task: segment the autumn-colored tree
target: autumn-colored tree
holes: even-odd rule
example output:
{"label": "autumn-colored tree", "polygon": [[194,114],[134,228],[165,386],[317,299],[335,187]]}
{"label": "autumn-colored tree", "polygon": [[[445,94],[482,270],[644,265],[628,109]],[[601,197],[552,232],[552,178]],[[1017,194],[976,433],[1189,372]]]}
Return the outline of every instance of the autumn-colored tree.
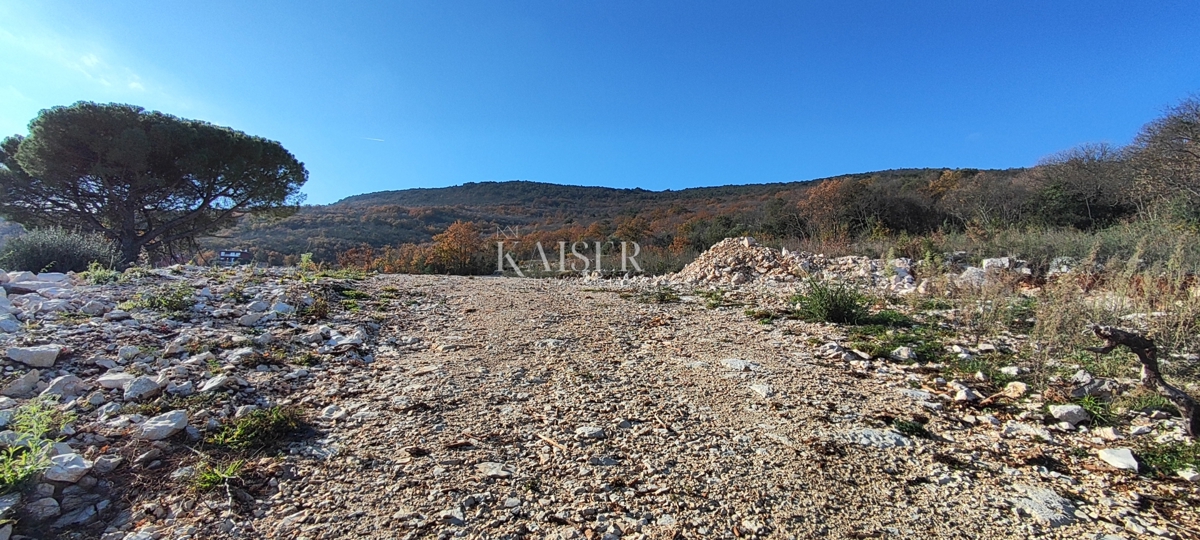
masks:
{"label": "autumn-colored tree", "polygon": [[649,223],[644,219],[639,216],[621,221],[618,225],[614,234],[618,238],[622,240],[633,241],[637,241],[646,237],[650,230]]}
{"label": "autumn-colored tree", "polygon": [[463,275],[481,273],[483,265],[483,245],[480,228],[472,222],[455,221],[443,233],[433,236],[434,243],[432,257],[434,265],[444,272]]}
{"label": "autumn-colored tree", "polygon": [[844,231],[848,227],[849,215],[853,201],[853,195],[857,182],[849,179],[833,179],[822,182],[808,191],[803,199],[799,201],[798,206],[805,220],[813,230],[814,236],[826,236]]}

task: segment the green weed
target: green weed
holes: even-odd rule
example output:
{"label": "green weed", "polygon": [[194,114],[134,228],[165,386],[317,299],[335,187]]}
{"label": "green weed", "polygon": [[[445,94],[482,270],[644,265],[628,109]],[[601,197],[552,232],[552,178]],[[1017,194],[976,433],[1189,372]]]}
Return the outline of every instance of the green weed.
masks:
{"label": "green weed", "polygon": [[98,262],[93,262],[89,264],[87,271],[83,272],[82,276],[89,284],[96,285],[106,284],[115,282],[120,279],[121,273],[113,269],[106,267]]}
{"label": "green weed", "polygon": [[851,286],[841,283],[834,285],[827,284],[814,279],[809,279],[805,292],[794,295],[790,300],[795,304],[794,313],[801,319],[811,322],[824,322],[844,324],[857,324],[869,315],[867,298]]}
{"label": "green weed", "polygon": [[1155,474],[1161,476],[1171,475],[1180,470],[1187,469],[1200,470],[1200,444],[1178,441],[1167,443],[1157,443],[1147,442],[1134,451],[1139,460],[1148,466],[1147,470],[1143,470],[1143,474]]}
{"label": "green weed", "polygon": [[59,411],[53,398],[37,398],[18,408],[11,418],[9,428],[16,433],[19,442],[0,451],[0,493],[7,493],[18,490],[27,482],[50,466],[50,451],[56,439],[54,437],[68,424],[75,420],[75,414]]}
{"label": "green weed", "polygon": [[893,429],[906,436],[930,439],[934,438],[933,434],[923,425],[918,422],[900,419],[897,419],[891,422]]}
{"label": "green weed", "polygon": [[189,487],[196,492],[208,492],[226,486],[228,481],[239,478],[241,471],[245,464],[245,460],[235,460],[222,465],[213,465],[207,462],[202,462],[196,466],[194,475],[190,478]]}
{"label": "green weed", "polygon": [[268,409],[258,409],[225,425],[205,439],[206,443],[234,450],[244,450],[268,448],[276,444],[285,436],[299,428],[302,417],[296,408],[274,407]]}
{"label": "green weed", "polygon": [[1091,416],[1093,425],[1098,426],[1112,425],[1116,417],[1110,402],[1090,395],[1077,400],[1075,403],[1087,411]]}
{"label": "green weed", "polygon": [[652,304],[675,303],[680,302],[680,297],[677,291],[669,287],[661,287],[651,291],[646,291],[635,294],[624,293],[620,296],[623,298],[632,298],[635,302]]}
{"label": "green weed", "polygon": [[155,287],[148,291],[136,293],[129,303],[130,307],[141,309],[145,309],[167,313],[177,314],[190,310],[195,303],[193,287],[185,282],[176,282]]}

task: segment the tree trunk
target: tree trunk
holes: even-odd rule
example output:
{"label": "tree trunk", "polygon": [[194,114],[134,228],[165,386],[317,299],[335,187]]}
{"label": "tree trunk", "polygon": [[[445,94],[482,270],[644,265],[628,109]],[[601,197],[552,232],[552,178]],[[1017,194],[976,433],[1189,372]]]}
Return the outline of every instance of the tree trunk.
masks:
{"label": "tree trunk", "polygon": [[136,263],[141,252],[142,245],[137,238],[121,238],[118,243],[121,259],[119,267],[124,268],[128,267]]}
{"label": "tree trunk", "polygon": [[1158,392],[1176,405],[1182,415],[1187,436],[1194,439],[1200,432],[1200,405],[1188,394],[1166,382],[1162,377],[1157,359],[1157,349],[1153,341],[1137,334],[1107,326],[1091,325],[1090,329],[1106,343],[1103,347],[1086,348],[1090,351],[1105,354],[1122,345],[1130,349],[1138,358],[1142,365],[1141,379],[1144,386]]}

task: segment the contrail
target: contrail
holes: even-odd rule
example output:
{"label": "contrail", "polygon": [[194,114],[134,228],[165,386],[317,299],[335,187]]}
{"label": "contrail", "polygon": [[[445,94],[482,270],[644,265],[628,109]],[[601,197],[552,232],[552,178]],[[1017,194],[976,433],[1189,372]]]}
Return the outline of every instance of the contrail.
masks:
{"label": "contrail", "polygon": [[386,142],[382,139],[366,137],[362,137],[362,139],[371,141],[382,142]]}

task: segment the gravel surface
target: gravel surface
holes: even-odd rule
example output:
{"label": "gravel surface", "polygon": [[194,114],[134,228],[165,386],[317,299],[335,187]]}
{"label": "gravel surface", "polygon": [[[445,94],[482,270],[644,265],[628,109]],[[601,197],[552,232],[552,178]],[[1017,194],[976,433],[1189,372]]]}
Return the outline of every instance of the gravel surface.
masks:
{"label": "gravel surface", "polygon": [[[115,306],[150,285],[76,286],[68,302],[103,304],[88,321],[73,327],[26,305],[21,316],[43,325],[8,337],[9,357],[54,364],[35,375],[25,362],[7,360],[5,385],[15,389],[6,409],[56,387],[79,418],[68,430],[53,474],[22,493],[17,533],[36,537],[138,540],[153,538],[1006,538],[1197,537],[1196,484],[1180,479],[1156,480],[1117,468],[1097,454],[1110,443],[1093,434],[1035,420],[1022,402],[983,408],[963,381],[942,381],[930,370],[848,351],[845,327],[792,321],[760,324],[735,307],[713,307],[680,283],[678,301],[642,302],[663,280],[541,280],[497,277],[379,276],[358,280],[296,279],[295,270],[217,272],[185,267],[146,278],[189,283],[204,300],[184,322],[145,310],[117,310]],[[304,426],[269,451],[241,453],[245,468],[222,489],[204,492],[187,487],[208,452],[208,438],[235,419],[274,405],[302,411]],[[779,303],[793,290],[785,283],[751,283],[730,289],[726,298],[759,304]],[[331,313],[322,320],[304,319],[293,310],[340,289]],[[1177,418],[1145,418],[1146,431],[1178,431]],[[22,348],[59,344],[58,353]]]}

